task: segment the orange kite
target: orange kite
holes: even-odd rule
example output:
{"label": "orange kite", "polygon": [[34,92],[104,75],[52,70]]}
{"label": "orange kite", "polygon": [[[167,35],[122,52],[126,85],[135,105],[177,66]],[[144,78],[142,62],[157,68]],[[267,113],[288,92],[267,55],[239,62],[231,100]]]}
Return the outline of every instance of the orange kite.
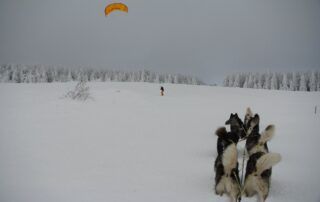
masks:
{"label": "orange kite", "polygon": [[128,8],[125,4],[121,3],[114,3],[107,5],[105,8],[105,16],[107,16],[111,13],[116,10],[122,11],[128,13]]}

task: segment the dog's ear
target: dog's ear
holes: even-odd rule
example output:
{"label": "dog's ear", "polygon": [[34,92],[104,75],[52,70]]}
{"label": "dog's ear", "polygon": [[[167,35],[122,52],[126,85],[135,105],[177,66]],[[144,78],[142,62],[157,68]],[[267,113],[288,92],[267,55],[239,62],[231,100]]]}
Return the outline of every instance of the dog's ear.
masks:
{"label": "dog's ear", "polygon": [[223,136],[227,134],[227,131],[225,127],[221,127],[217,129],[215,133],[218,137],[219,137]]}
{"label": "dog's ear", "polygon": [[255,114],[253,118],[250,123],[250,126],[253,127],[254,127],[259,124],[260,120],[260,118],[258,114]]}
{"label": "dog's ear", "polygon": [[258,124],[259,124],[260,120],[260,118],[258,114],[255,114],[254,119],[256,119]]}
{"label": "dog's ear", "polygon": [[239,116],[237,114],[236,118],[238,122],[238,124],[243,125],[243,122]]}
{"label": "dog's ear", "polygon": [[232,117],[233,117],[233,113],[231,113],[229,118],[225,123],[225,125],[229,125]]}

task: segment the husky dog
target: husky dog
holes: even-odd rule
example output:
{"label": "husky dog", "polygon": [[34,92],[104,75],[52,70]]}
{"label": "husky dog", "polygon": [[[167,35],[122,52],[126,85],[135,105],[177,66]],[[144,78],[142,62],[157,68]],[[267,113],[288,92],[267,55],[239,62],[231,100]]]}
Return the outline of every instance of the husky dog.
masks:
{"label": "husky dog", "polygon": [[251,197],[256,194],[257,194],[260,202],[264,202],[268,196],[272,171],[272,166],[280,162],[281,158],[280,154],[276,153],[269,153],[267,142],[273,138],[275,130],[275,125],[268,125],[264,131],[260,135],[259,130],[259,125],[260,119],[258,114],[252,115],[250,108],[248,108],[246,114],[244,122],[247,135],[246,145],[246,149],[249,155],[249,159],[247,163],[246,170],[245,180],[244,185],[244,194],[249,197]]}
{"label": "husky dog", "polygon": [[259,123],[260,119],[258,114],[254,114],[256,115],[248,121],[246,133],[247,133],[246,145],[246,149],[249,155],[249,156],[254,153],[261,151],[265,153],[269,152],[268,145],[267,147],[267,142],[274,136],[275,126],[273,125],[268,125],[264,131],[260,134],[259,131]]}
{"label": "husky dog", "polygon": [[237,113],[233,114],[234,113],[231,113],[229,118],[225,123],[226,125],[230,125],[230,131],[237,134],[241,140],[242,139],[246,136],[244,129],[245,131],[245,125],[240,118],[239,118]]}
{"label": "husky dog", "polygon": [[251,197],[256,194],[257,194],[260,202],[264,202],[268,196],[270,184],[271,174],[271,167],[280,162],[281,158],[280,154],[276,153],[255,152],[257,153],[251,154],[247,163],[246,170],[244,186],[244,192],[245,196],[250,197]]}
{"label": "husky dog", "polygon": [[217,129],[216,134],[218,136],[217,145],[217,149],[218,155],[221,155],[226,148],[232,143],[237,144],[239,140],[239,135],[238,137],[237,133],[231,132],[227,132],[225,127],[222,127]]}
{"label": "husky dog", "polygon": [[215,179],[215,193],[221,196],[225,194],[229,196],[232,202],[236,202],[240,197],[241,193],[240,187],[240,182],[237,157],[237,150],[236,145],[230,137],[224,127],[217,129],[216,134],[221,139],[226,143],[223,148],[222,152],[217,156],[215,163],[215,170],[216,174]]}

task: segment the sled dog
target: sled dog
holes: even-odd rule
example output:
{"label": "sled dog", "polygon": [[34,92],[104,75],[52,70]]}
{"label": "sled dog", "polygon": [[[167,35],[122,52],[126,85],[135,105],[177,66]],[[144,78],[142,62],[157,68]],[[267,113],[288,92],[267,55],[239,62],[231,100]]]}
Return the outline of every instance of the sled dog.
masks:
{"label": "sled dog", "polygon": [[215,170],[216,174],[215,179],[215,193],[221,196],[225,194],[229,197],[232,202],[236,202],[240,198],[241,192],[238,165],[237,157],[238,157],[236,145],[230,137],[227,132],[225,127],[217,129],[216,134],[219,138],[223,139],[224,144],[220,154],[219,153],[215,161]]}
{"label": "sled dog", "polygon": [[280,154],[276,153],[255,152],[257,153],[251,154],[247,163],[245,178],[244,187],[243,186],[244,195],[248,197],[253,197],[256,193],[260,202],[264,202],[268,196],[272,171],[271,170],[272,166],[273,166],[280,162],[281,158]]}

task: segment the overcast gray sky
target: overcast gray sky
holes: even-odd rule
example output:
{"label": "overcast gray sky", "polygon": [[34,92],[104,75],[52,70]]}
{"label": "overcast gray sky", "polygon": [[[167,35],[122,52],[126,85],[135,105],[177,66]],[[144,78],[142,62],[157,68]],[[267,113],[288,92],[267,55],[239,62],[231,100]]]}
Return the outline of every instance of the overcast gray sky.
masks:
{"label": "overcast gray sky", "polygon": [[129,13],[114,12],[108,17],[104,17],[104,8],[112,0],[0,0],[0,63],[83,65],[104,66],[110,69],[140,69],[144,68],[162,72],[182,73],[195,75],[209,83],[220,82],[225,74],[232,72],[251,71],[286,71],[320,69],[320,0],[127,0],[119,1],[127,4],[129,8]]}

